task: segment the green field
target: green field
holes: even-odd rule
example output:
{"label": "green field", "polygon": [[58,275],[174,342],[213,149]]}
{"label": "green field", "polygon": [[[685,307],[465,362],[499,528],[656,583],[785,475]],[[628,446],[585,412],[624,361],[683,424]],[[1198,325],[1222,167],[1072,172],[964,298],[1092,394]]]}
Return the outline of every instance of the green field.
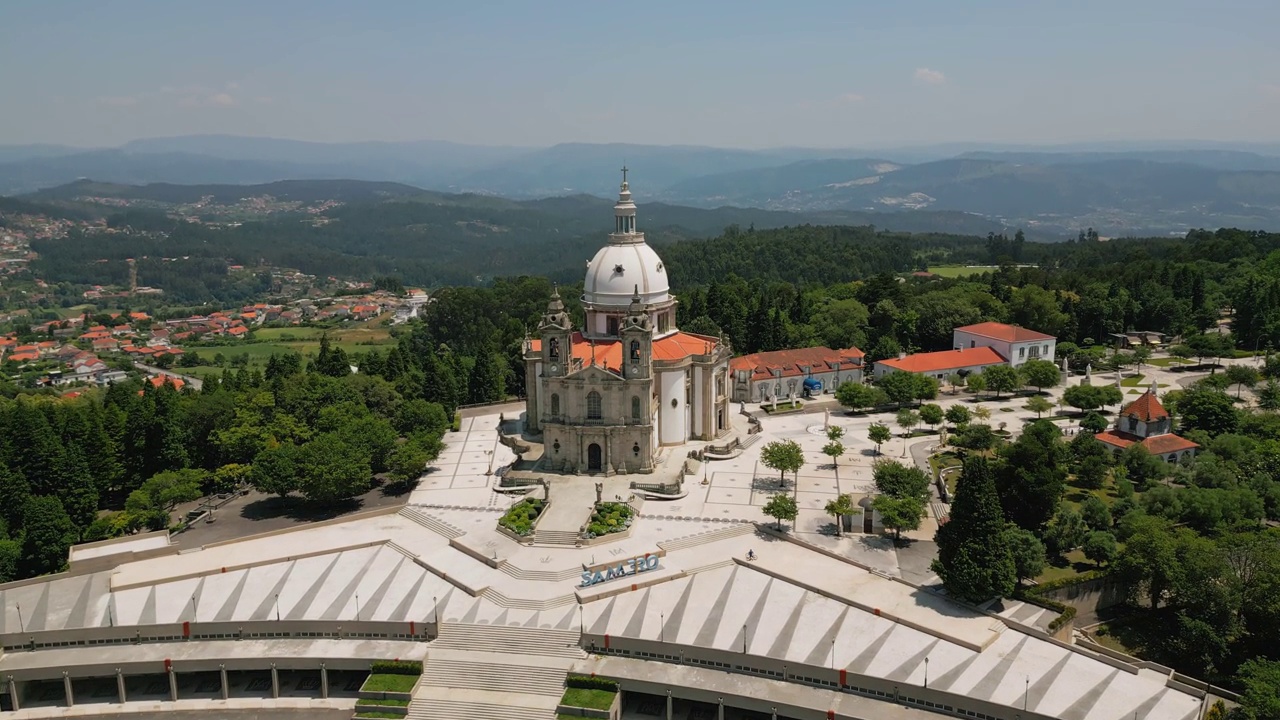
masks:
{"label": "green field", "polygon": [[[308,327],[296,328],[262,328],[254,330],[253,337],[257,341],[234,345],[201,346],[197,345],[183,346],[186,353],[197,353],[203,360],[210,361],[220,352],[229,362],[232,357],[248,354],[250,366],[263,366],[272,354],[299,353],[305,358],[315,357],[319,350],[321,338],[327,334],[333,347],[342,349],[350,356],[366,353],[376,348],[386,349],[397,342],[391,337],[388,329],[379,327],[358,326],[351,328],[332,330]],[[182,369],[182,371],[203,377],[209,374],[221,374],[221,368],[206,367]]]}
{"label": "green field", "polygon": [[948,278],[954,278],[998,270],[998,266],[975,266],[953,265],[930,266],[928,271],[941,277]]}

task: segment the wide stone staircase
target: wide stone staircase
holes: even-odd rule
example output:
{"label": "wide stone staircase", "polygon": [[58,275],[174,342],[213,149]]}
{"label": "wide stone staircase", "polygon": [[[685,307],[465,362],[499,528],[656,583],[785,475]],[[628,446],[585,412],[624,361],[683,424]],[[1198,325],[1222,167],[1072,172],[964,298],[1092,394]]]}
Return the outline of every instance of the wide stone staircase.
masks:
{"label": "wide stone staircase", "polygon": [[409,718],[419,720],[554,720],[556,707],[561,697],[568,668],[587,654],[579,647],[580,633],[576,631],[445,622],[441,625],[439,637],[431,643],[422,678],[415,689],[408,713]]}
{"label": "wide stone staircase", "polygon": [[669,552],[691,548],[729,538],[753,533],[757,530],[754,523],[743,522],[731,524],[727,526],[658,543],[659,547]]}
{"label": "wide stone staircase", "polygon": [[533,538],[533,544],[538,545],[563,546],[572,547],[576,547],[581,539],[577,531],[553,530],[548,530],[536,529]]}
{"label": "wide stone staircase", "polygon": [[448,539],[455,539],[467,533],[415,506],[405,506],[399,511],[400,515]]}

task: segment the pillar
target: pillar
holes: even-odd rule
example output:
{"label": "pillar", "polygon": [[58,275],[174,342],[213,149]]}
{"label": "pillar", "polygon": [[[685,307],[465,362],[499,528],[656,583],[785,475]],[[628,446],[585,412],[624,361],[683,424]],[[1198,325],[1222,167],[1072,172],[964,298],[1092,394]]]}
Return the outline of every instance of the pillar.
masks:
{"label": "pillar", "polygon": [[12,708],[15,712],[21,709],[17,685],[11,674],[7,679],[7,687],[11,700]]}
{"label": "pillar", "polygon": [[279,680],[278,671],[275,663],[271,663],[272,696],[273,699],[279,699]]}
{"label": "pillar", "polygon": [[666,710],[666,720],[673,720],[673,704],[672,695],[670,690],[667,691]]}
{"label": "pillar", "polygon": [[116,668],[116,676],[119,701],[122,705],[127,701],[126,688],[123,674],[120,668]]}
{"label": "pillar", "polygon": [[178,685],[176,677],[176,673],[171,665],[168,671],[168,676],[170,688],[170,694],[171,700],[176,702],[178,699]]}
{"label": "pillar", "polygon": [[321,690],[321,699],[328,699],[329,695],[329,685],[328,681],[327,670],[324,663],[321,663],[320,668]]}
{"label": "pillar", "polygon": [[67,707],[74,707],[74,697],[71,679],[67,671],[63,671],[64,691]]}
{"label": "pillar", "polygon": [[229,697],[229,688],[227,672],[224,664],[219,664],[219,670],[220,674],[222,699],[226,701]]}

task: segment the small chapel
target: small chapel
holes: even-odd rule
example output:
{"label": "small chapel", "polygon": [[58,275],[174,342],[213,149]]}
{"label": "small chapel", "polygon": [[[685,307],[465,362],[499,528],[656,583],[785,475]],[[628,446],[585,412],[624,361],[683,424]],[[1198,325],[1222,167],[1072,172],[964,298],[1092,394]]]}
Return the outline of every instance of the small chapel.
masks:
{"label": "small chapel", "polygon": [[1115,453],[1119,453],[1135,443],[1143,445],[1151,455],[1171,464],[1188,461],[1193,458],[1200,446],[1195,443],[1172,432],[1172,418],[1157,397],[1158,385],[1154,380],[1151,387],[1140,396],[1123,408],[1117,416],[1113,430],[1098,433],[1095,438]]}
{"label": "small chapel", "polygon": [[671,294],[665,265],[636,226],[636,210],[624,170],[614,214],[615,225],[606,245],[588,262],[582,298],[585,320],[581,328],[575,328],[558,292],[554,291],[534,337],[526,341],[526,431],[542,436],[544,469],[573,474],[653,473],[659,448],[721,437],[730,432],[728,369],[732,351],[726,339],[681,332],[675,325],[677,299]]}

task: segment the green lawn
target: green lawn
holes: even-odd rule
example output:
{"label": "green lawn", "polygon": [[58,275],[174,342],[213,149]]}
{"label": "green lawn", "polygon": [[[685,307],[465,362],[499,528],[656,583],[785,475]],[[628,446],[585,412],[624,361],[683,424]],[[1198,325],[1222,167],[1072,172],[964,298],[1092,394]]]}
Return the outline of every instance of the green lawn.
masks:
{"label": "green lawn", "polygon": [[410,692],[420,676],[414,675],[382,674],[371,674],[366,680],[361,689],[370,692]]}
{"label": "green lawn", "polygon": [[579,707],[602,710],[609,710],[612,706],[615,693],[610,691],[578,688],[567,688],[562,698],[561,704],[573,707]]}
{"label": "green lawn", "polygon": [[1153,358],[1148,360],[1147,364],[1168,368],[1169,367],[1178,365],[1193,364],[1193,362],[1173,357],[1166,358]]}
{"label": "green lawn", "polygon": [[[1122,387],[1137,388],[1144,388],[1149,387],[1149,383],[1145,382],[1146,376],[1138,374],[1133,376],[1122,378],[1121,383]],[[1167,387],[1167,384],[1158,384],[1158,387],[1162,388]]]}
{"label": "green lawn", "polygon": [[928,271],[943,278],[955,278],[997,270],[999,266],[990,266],[941,265],[929,267]]}

